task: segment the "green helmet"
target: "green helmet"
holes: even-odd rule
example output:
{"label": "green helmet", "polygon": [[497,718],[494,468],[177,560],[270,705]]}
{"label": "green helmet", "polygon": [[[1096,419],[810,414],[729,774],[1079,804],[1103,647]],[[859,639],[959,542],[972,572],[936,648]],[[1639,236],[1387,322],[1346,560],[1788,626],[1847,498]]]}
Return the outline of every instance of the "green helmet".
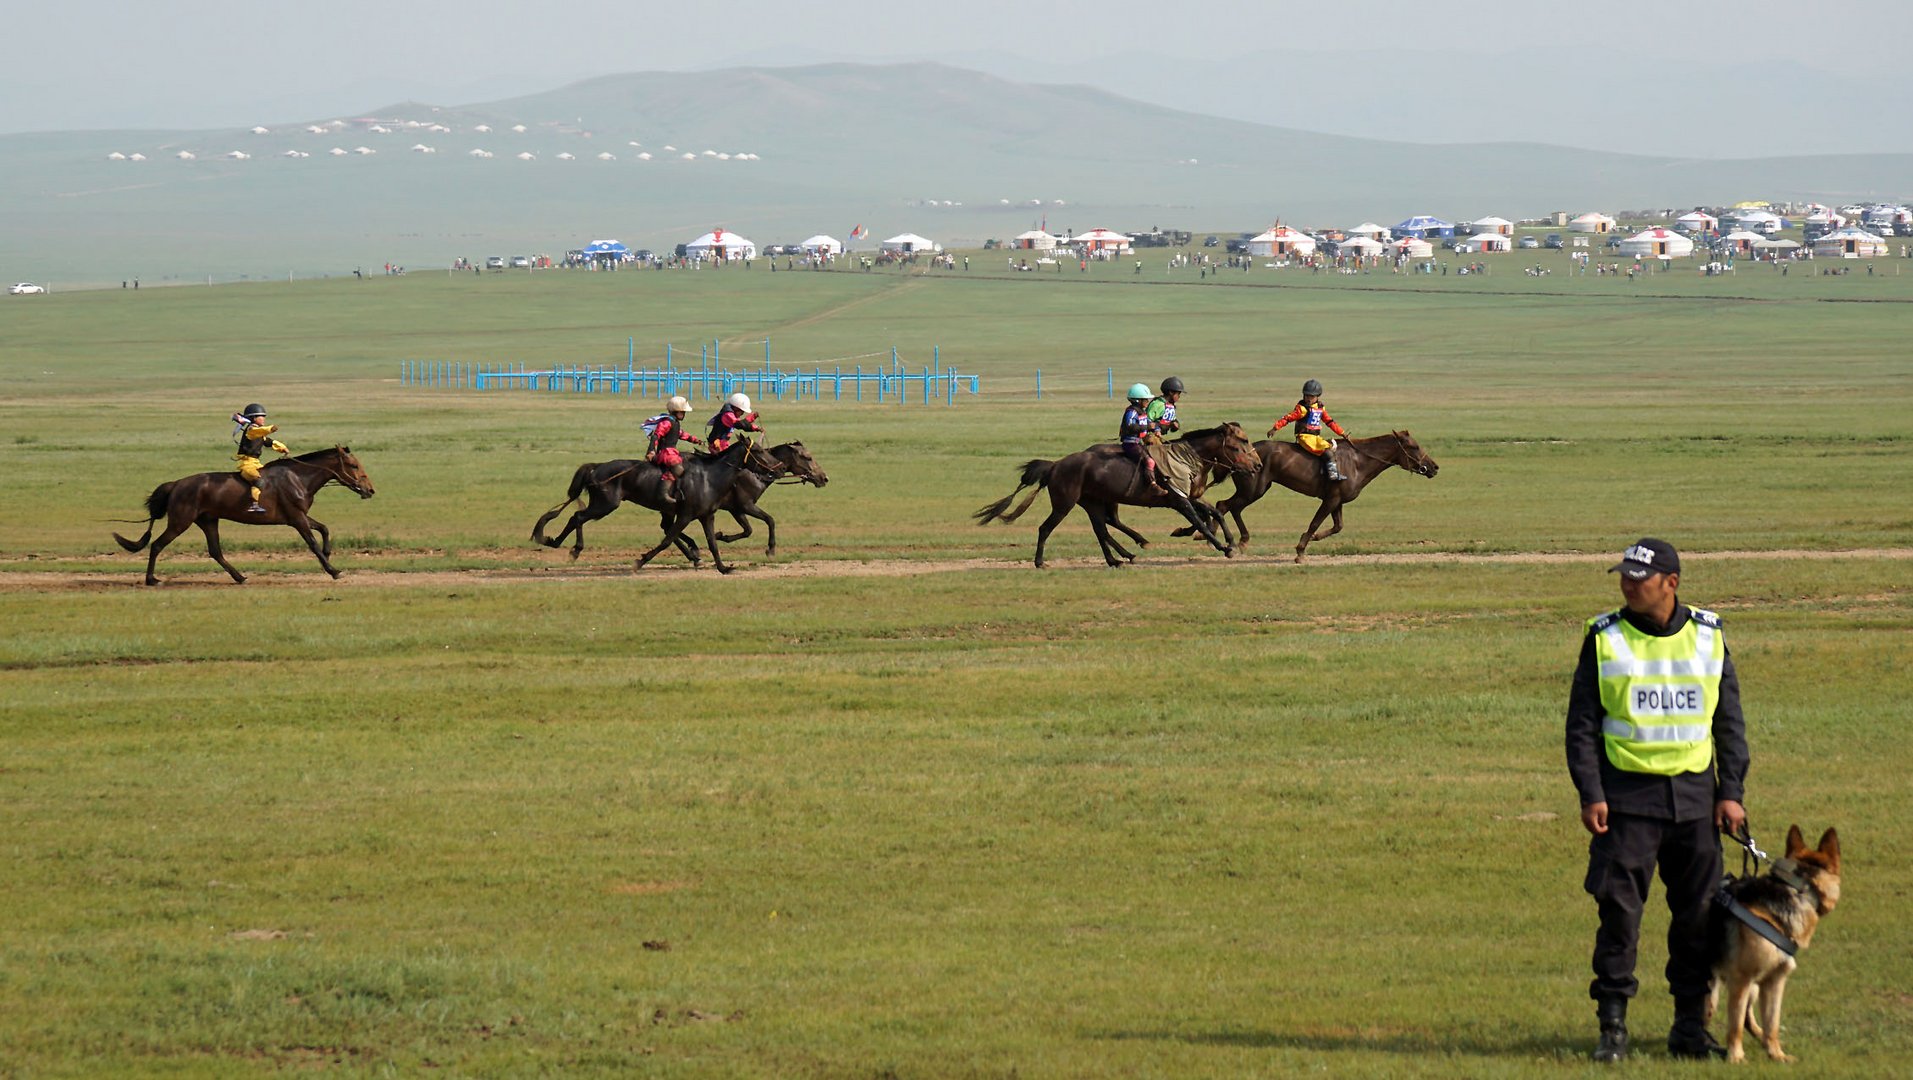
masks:
{"label": "green helmet", "polygon": [[1147,401],[1153,396],[1147,385],[1140,383],[1131,385],[1127,392],[1127,398],[1132,401]]}
{"label": "green helmet", "polygon": [[1302,388],[1302,392],[1304,396],[1320,396],[1323,392],[1323,385],[1319,380],[1311,378],[1305,381]]}

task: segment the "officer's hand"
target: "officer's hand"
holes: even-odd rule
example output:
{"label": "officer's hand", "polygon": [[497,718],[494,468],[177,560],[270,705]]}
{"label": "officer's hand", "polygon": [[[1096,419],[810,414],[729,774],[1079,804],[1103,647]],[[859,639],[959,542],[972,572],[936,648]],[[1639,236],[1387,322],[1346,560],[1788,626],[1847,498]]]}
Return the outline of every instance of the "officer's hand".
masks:
{"label": "officer's hand", "polygon": [[1581,822],[1588,832],[1595,835],[1605,834],[1608,830],[1608,805],[1605,801],[1584,805],[1581,809]]}
{"label": "officer's hand", "polygon": [[1716,828],[1731,835],[1741,835],[1745,829],[1746,815],[1743,804],[1733,800],[1721,800],[1716,803],[1714,815]]}

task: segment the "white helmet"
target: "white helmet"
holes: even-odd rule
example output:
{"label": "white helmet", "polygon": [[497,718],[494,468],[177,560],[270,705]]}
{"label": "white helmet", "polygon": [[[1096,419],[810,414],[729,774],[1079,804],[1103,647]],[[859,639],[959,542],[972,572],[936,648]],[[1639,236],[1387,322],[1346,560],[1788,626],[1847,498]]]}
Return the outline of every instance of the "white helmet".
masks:
{"label": "white helmet", "polygon": [[727,403],[732,406],[740,412],[749,413],[751,410],[751,403],[749,398],[741,392],[737,392],[730,396]]}
{"label": "white helmet", "polygon": [[690,404],[686,398],[682,396],[673,396],[667,403],[667,411],[673,413],[688,413],[690,410]]}

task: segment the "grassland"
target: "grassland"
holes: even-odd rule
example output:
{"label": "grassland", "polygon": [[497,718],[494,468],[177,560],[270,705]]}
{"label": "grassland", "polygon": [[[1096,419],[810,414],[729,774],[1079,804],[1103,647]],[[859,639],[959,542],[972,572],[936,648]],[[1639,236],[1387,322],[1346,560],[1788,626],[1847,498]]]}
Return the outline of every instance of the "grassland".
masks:
{"label": "grassland", "polygon": [[[980,254],[970,275],[724,273],[449,277],[52,295],[0,307],[0,620],[0,834],[9,869],[0,893],[0,1074],[241,1075],[311,1065],[371,1074],[956,1076],[1525,1075],[1582,1072],[1593,1016],[1583,994],[1592,913],[1557,729],[1581,619],[1616,602],[1603,559],[1644,531],[1690,552],[1685,598],[1724,612],[1744,683],[1755,756],[1749,807],[1761,838],[1837,824],[1849,853],[1847,898],[1816,940],[1788,997],[1787,1036],[1807,1075],[1883,1075],[1913,1051],[1913,963],[1899,946],[1913,850],[1901,778],[1907,756],[1910,372],[1903,343],[1913,278],[1401,278],[1250,274],[1246,284],[1113,265],[1054,278],[991,273]],[[401,387],[402,358],[594,362],[717,338],[739,358],[768,338],[785,365],[900,351],[983,374],[983,395],[947,406],[766,402],[773,436],[804,439],[832,475],[829,488],[776,490],[781,555],[740,544],[740,574],[626,569],[653,526],[628,510],[595,527],[581,564],[523,541],[576,462],[632,452],[648,401]],[[1231,561],[1162,540],[1129,571],[1102,571],[1080,518],[1052,541],[1061,570],[1027,568],[1033,527],[975,529],[966,512],[1010,489],[1016,464],[1106,437],[1108,368],[1123,382],[1182,374],[1191,417],[1265,427],[1311,374],[1357,433],[1409,427],[1443,467],[1436,480],[1387,475],[1349,509],[1349,529],[1300,568],[1275,558],[1307,516],[1302,500],[1276,495],[1248,512],[1260,556]],[[225,413],[252,399],[270,404],[296,449],[350,442],[379,486],[377,499],[321,498],[347,577],[327,581],[284,529],[227,538],[251,585],[230,587],[189,536],[166,556],[155,591],[105,535],[161,479],[222,466]],[[1656,988],[1664,915],[1649,914],[1634,1027],[1650,1054],[1670,1008]]]}

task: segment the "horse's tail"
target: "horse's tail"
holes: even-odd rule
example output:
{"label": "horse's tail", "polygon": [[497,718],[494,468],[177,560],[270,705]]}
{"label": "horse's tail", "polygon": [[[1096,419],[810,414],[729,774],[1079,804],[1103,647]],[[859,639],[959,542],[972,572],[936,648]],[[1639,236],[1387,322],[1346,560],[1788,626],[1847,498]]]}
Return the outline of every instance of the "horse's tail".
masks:
{"label": "horse's tail", "polygon": [[[1055,463],[1049,460],[1032,459],[1023,466],[1018,487],[1005,497],[974,512],[973,516],[981,526],[996,521],[1007,523],[1014,522],[1028,509],[1049,481],[1051,471]],[[1031,488],[1030,493],[1020,504],[1010,511],[1009,506],[1025,488]]]}
{"label": "horse's tail", "polygon": [[586,463],[576,470],[569,486],[567,499],[552,508],[536,520],[531,538],[535,542],[550,546],[544,535],[545,526],[558,516],[562,511],[578,501],[591,478],[592,471],[597,467],[597,463]]}
{"label": "horse's tail", "polygon": [[176,482],[168,482],[159,486],[151,493],[146,501],[148,515],[146,532],[136,541],[129,540],[115,532],[112,535],[122,548],[129,552],[137,552],[143,550],[150,540],[153,522],[167,515],[171,494]]}

